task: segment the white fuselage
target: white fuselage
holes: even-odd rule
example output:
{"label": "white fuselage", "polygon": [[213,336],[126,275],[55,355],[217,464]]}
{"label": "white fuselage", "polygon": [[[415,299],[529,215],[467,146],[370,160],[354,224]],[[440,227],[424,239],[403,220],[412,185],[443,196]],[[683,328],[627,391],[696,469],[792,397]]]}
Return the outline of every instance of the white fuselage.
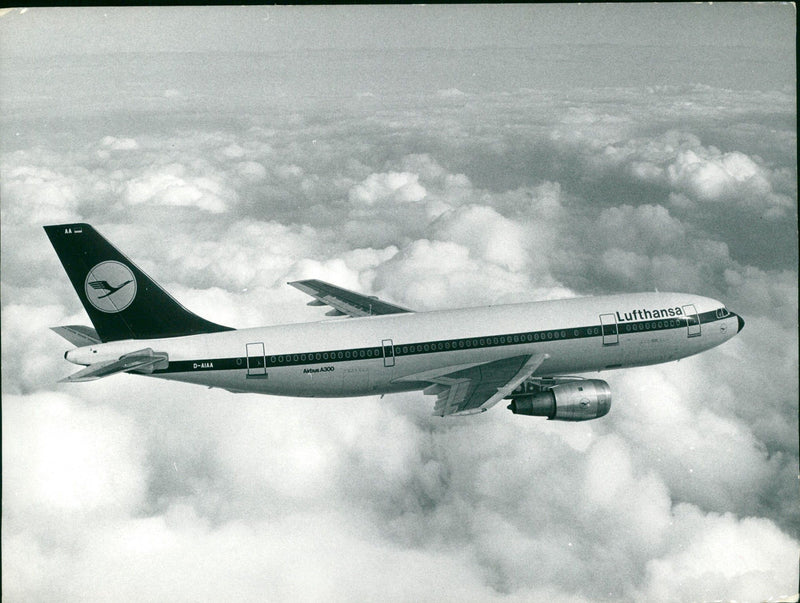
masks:
{"label": "white fuselage", "polygon": [[729,314],[720,301],[694,295],[675,293],[639,293],[440,311],[395,314],[245,329],[162,339],[118,341],[82,347],[67,353],[67,359],[77,364],[92,364],[148,348],[168,355],[168,367],[157,367],[151,376],[222,388],[232,391],[307,397],[346,397],[422,389],[428,385],[425,378],[495,360],[528,354],[548,354],[535,376],[567,375],[672,361],[704,351],[726,341],[738,332],[737,315]]}

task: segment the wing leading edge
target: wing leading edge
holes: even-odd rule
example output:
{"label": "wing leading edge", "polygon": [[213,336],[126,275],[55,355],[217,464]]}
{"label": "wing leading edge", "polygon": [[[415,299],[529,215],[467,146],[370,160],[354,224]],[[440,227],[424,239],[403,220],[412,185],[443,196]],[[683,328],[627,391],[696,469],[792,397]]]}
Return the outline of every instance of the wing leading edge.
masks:
{"label": "wing leading edge", "polygon": [[437,396],[433,415],[438,416],[473,414],[485,411],[507,396],[526,379],[532,375],[550,355],[544,354],[518,356],[480,364],[457,370],[453,372],[436,376],[428,376],[424,380],[432,384],[423,393]]}
{"label": "wing leading edge", "polygon": [[351,317],[358,317],[376,315],[382,315],[413,312],[412,310],[380,300],[376,297],[368,296],[344,289],[320,280],[311,279],[289,282],[288,284],[315,298],[309,305],[319,306],[327,305],[333,308],[327,315],[334,316],[347,315]]}

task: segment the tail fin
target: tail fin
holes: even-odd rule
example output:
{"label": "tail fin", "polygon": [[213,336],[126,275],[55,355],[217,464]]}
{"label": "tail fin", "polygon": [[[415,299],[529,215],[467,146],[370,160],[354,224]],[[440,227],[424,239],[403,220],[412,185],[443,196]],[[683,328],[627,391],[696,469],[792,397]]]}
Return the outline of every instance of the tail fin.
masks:
{"label": "tail fin", "polygon": [[127,339],[151,339],[232,330],[227,327],[210,322],[188,311],[88,224],[64,224],[43,227],[49,238],[100,338],[103,342]]}

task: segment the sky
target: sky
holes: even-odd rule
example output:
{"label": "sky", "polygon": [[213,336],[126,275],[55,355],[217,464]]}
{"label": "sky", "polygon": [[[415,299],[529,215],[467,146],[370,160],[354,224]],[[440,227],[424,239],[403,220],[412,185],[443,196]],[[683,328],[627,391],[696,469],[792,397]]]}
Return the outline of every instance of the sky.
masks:
{"label": "sky", "polygon": [[461,5],[328,6],[124,7],[27,9],[23,14],[15,10],[3,17],[9,22],[4,31],[3,54],[48,56],[57,54],[156,51],[270,51],[303,49],[422,48],[528,47],[539,44],[609,44],[622,45],[754,47],[791,52],[794,40],[794,8],[788,4],[778,5],[737,3],[731,4],[585,4]]}
{"label": "sky", "polygon": [[[345,601],[764,601],[798,593],[798,502],[797,159],[794,6],[777,4],[607,5],[26,9],[0,15],[0,303],[2,307],[2,590],[8,601],[204,600]],[[636,291],[684,291],[717,298],[746,320],[745,330],[723,346],[680,362],[591,375],[609,381],[615,402],[606,418],[574,424],[514,416],[501,405],[477,417],[432,418],[433,400],[419,393],[327,400],[240,395],[124,374],[84,384],[56,383],[75,369],[62,358],[69,345],[48,327],[89,322],[40,226],[88,221],[191,310],[214,322],[241,327],[321,320],[325,312],[285,282],[315,277],[420,311]]]}

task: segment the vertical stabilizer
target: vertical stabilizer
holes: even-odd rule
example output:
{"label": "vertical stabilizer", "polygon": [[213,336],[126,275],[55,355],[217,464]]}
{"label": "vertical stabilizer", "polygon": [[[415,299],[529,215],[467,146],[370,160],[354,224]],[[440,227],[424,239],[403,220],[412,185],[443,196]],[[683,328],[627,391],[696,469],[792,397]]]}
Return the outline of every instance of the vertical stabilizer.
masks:
{"label": "vertical stabilizer", "polygon": [[232,330],[204,319],[187,310],[95,230],[91,225],[78,223],[48,226],[43,227],[102,342],[130,339],[151,339]]}

